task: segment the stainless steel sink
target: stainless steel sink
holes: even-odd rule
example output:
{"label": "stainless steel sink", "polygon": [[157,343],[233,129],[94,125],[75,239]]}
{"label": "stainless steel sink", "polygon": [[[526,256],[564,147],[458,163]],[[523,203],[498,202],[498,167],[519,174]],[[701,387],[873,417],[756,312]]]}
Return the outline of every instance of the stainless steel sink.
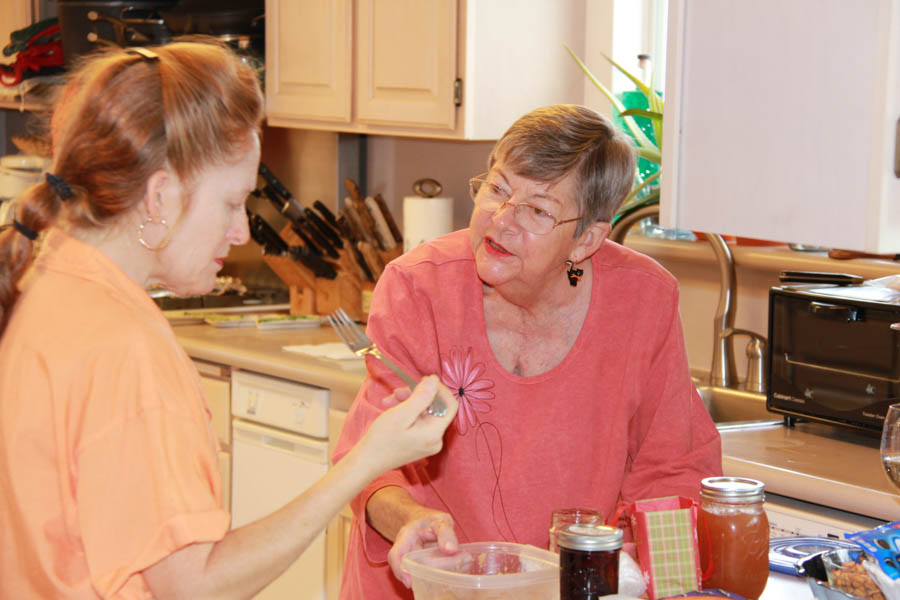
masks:
{"label": "stainless steel sink", "polygon": [[697,385],[698,391],[713,420],[720,431],[730,429],[742,429],[775,426],[781,425],[783,421],[782,417],[767,410],[765,394],[755,393],[742,390],[705,385]]}

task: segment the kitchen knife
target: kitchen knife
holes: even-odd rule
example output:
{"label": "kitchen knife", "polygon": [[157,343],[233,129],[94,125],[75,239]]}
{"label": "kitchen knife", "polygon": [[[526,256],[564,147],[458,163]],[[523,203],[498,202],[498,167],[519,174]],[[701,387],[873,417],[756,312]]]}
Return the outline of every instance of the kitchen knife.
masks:
{"label": "kitchen knife", "polygon": [[292,220],[295,220],[303,215],[303,207],[292,195],[289,191],[275,175],[268,169],[264,163],[260,162],[258,171],[268,185],[275,193],[275,197],[269,196],[270,199],[276,206],[280,212]]}
{"label": "kitchen knife", "polygon": [[348,224],[348,220],[344,215],[336,221],[344,237],[349,241],[348,245],[353,255],[355,261],[360,270],[363,274],[366,280],[373,282],[375,281],[371,270],[362,254],[359,250],[356,245],[357,240]]}
{"label": "kitchen knife", "polygon": [[291,226],[292,231],[299,237],[300,237],[306,247],[310,248],[312,252],[320,256],[324,254],[322,250],[317,246],[298,225],[294,223]]}
{"label": "kitchen knife", "polygon": [[355,213],[355,220],[363,236],[364,240],[371,244],[374,248],[380,248],[375,229],[374,221],[367,207],[356,182],[349,178],[345,180],[345,185],[350,195],[351,202],[345,205],[345,209],[352,213]]}
{"label": "kitchen knife", "polygon": [[378,205],[385,219],[394,239],[397,244],[402,245],[403,243],[403,237],[398,228],[381,194],[379,193],[374,196],[374,200]]}
{"label": "kitchen knife", "polygon": [[362,241],[357,243],[357,247],[365,259],[370,268],[375,281],[377,281],[380,277],[384,269],[384,264],[374,247],[367,242]]}
{"label": "kitchen knife", "polygon": [[282,255],[288,252],[288,245],[275,229],[259,215],[247,210],[248,221],[251,237],[262,247],[265,254],[278,255]]}
{"label": "kitchen knife", "polygon": [[370,196],[366,196],[365,201],[366,205],[373,218],[376,234],[381,248],[385,250],[390,250],[397,246],[396,242],[378,203]]}
{"label": "kitchen knife", "polygon": [[278,212],[282,214],[290,220],[295,221],[303,216],[303,208],[295,199],[285,200],[271,185],[267,184],[263,188],[263,192]]}
{"label": "kitchen knife", "polygon": [[310,248],[303,246],[294,246],[289,249],[289,255],[300,262],[314,273],[315,276],[327,279],[335,279],[337,276],[337,271],[334,264],[326,260],[313,252]]}
{"label": "kitchen knife", "polygon": [[336,230],[324,220],[317,215],[314,211],[309,208],[304,208],[304,213],[309,223],[313,226],[329,240],[333,246],[339,249],[342,249],[344,245],[340,236]]}
{"label": "kitchen knife", "polygon": [[318,211],[333,228],[339,231],[340,229],[338,225],[337,219],[330,209],[320,201],[316,200],[313,204],[314,208]]}
{"label": "kitchen knife", "polygon": [[294,230],[302,229],[315,243],[326,254],[330,257],[335,259],[339,257],[339,253],[337,251],[328,239],[314,227],[304,215],[302,218],[294,223]]}

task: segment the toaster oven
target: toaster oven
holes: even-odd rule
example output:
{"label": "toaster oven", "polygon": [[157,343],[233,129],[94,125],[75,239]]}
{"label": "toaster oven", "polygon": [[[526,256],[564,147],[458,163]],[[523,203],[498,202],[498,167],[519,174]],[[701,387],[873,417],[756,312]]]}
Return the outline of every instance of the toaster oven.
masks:
{"label": "toaster oven", "polygon": [[785,285],[771,288],[769,298],[769,335],[767,409],[784,415],[789,425],[798,417],[869,430],[881,430],[888,406],[900,400],[900,292],[887,288],[863,285]]}

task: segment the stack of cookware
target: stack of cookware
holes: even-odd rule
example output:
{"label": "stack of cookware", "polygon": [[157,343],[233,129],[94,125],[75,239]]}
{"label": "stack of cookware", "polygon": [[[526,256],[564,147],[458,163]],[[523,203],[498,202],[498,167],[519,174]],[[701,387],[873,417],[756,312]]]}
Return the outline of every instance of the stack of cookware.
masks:
{"label": "stack of cookware", "polygon": [[165,44],[180,35],[201,34],[213,36],[246,52],[254,51],[259,57],[264,55],[264,0],[58,0],[58,9],[64,57],[68,66],[80,56],[106,45],[125,47]]}

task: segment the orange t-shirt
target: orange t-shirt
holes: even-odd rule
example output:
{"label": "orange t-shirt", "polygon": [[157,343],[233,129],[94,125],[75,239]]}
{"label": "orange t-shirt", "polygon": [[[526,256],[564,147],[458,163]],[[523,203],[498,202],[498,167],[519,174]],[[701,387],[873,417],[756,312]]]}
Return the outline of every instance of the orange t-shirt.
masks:
{"label": "orange t-shirt", "polygon": [[145,292],[100,251],[57,230],[51,230],[36,261],[20,284],[21,294],[0,342],[0,598],[147,598],[151,595],[140,572],[185,545],[221,539],[228,530],[230,517],[223,507],[216,457],[217,444],[196,369],[178,343],[165,317]]}

